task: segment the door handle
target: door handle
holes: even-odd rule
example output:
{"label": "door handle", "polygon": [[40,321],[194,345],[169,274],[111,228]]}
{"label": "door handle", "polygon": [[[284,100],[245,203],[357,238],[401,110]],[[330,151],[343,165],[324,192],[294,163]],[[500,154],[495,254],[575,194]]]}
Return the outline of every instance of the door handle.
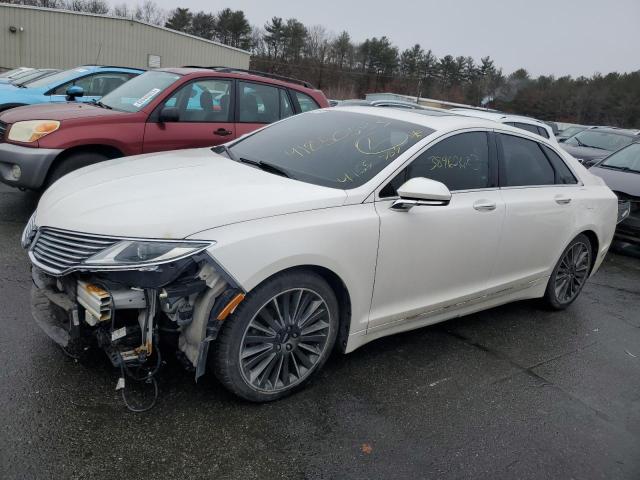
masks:
{"label": "door handle", "polygon": [[496,203],[494,202],[479,200],[480,201],[476,201],[473,205],[473,208],[478,211],[492,211],[496,209]]}
{"label": "door handle", "polygon": [[561,196],[557,196],[556,198],[555,196],[555,202],[560,205],[565,205],[570,203],[572,199],[568,197]]}
{"label": "door handle", "polygon": [[221,136],[227,136],[232,134],[232,131],[228,130],[224,128],[220,128],[212,132],[216,135]]}

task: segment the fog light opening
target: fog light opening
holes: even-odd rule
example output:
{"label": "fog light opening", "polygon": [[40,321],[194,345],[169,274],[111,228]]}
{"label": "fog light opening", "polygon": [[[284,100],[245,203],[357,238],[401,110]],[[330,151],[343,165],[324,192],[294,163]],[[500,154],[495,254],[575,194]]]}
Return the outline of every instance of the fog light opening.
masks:
{"label": "fog light opening", "polygon": [[11,166],[11,174],[14,179],[17,180],[21,177],[21,168],[19,165],[15,164]]}

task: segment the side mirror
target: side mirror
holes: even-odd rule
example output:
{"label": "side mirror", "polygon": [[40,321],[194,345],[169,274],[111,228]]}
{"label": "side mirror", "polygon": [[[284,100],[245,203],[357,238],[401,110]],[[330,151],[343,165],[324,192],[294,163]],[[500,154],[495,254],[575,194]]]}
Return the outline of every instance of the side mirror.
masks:
{"label": "side mirror", "polygon": [[175,107],[165,107],[160,110],[158,119],[160,123],[171,122],[178,122],[180,117],[179,110]]}
{"label": "side mirror", "polygon": [[69,87],[68,87],[66,91],[66,97],[67,101],[73,101],[78,97],[83,97],[84,95],[84,91],[83,87],[77,85],[73,85]]}
{"label": "side mirror", "polygon": [[447,205],[451,198],[451,194],[448,188],[443,183],[422,177],[415,177],[404,183],[398,190],[399,200],[394,201],[391,208],[398,211],[409,211],[413,206],[428,205]]}

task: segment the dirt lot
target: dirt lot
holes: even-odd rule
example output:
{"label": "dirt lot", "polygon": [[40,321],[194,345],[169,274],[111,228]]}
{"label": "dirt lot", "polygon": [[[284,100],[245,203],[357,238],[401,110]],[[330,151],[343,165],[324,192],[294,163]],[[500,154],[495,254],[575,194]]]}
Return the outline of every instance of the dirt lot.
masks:
{"label": "dirt lot", "polygon": [[520,302],[428,328],[376,341],[347,356],[334,356],[316,382],[296,396],[269,405],[252,405],[232,397],[209,375],[197,384],[171,360],[160,375],[161,394],[156,407],[145,415],[128,413],[115,390],[117,375],[99,352],[82,365],[65,356],[36,326],[29,315],[30,278],[27,259],[18,242],[22,228],[35,205],[35,196],[0,186],[0,418],[0,479],[79,478],[241,478],[245,479],[302,478],[314,479],[513,478],[640,479],[640,255],[633,251],[610,254],[600,272],[587,285],[580,299],[566,312],[540,311],[534,302]]}

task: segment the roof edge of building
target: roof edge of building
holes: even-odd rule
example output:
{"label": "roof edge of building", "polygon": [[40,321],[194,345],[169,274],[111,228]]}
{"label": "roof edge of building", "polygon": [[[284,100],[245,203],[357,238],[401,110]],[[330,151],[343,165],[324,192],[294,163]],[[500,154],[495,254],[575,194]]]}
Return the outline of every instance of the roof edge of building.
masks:
{"label": "roof edge of building", "polygon": [[175,34],[188,37],[200,41],[218,46],[227,49],[239,52],[250,56],[252,54],[249,51],[227,45],[220,42],[203,38],[183,32],[175,30],[162,26],[153,24],[132,18],[118,17],[119,16],[97,14],[85,12],[79,12],[70,10],[49,8],[45,7],[0,3],[0,8],[4,7],[21,9],[36,10],[65,14],[104,18],[108,19],[128,22],[132,22],[169,32]]}

